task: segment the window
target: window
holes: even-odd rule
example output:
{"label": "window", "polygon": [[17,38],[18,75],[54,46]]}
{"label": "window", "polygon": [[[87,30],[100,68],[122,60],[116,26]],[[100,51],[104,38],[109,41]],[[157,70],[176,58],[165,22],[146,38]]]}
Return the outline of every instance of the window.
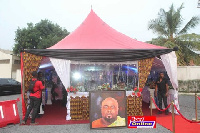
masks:
{"label": "window", "polygon": [[10,59],[2,59],[4,60],[0,60],[0,64],[9,64],[10,63]]}

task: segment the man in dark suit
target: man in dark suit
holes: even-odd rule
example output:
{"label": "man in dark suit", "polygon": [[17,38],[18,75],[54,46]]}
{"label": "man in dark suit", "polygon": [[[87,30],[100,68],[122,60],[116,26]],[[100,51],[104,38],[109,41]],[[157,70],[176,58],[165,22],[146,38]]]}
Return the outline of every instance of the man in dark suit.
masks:
{"label": "man in dark suit", "polygon": [[[158,92],[156,93],[155,94],[156,98],[158,95],[159,107],[161,110],[162,108],[162,100],[164,103],[165,109],[168,105],[167,104],[168,88],[167,80],[164,76],[164,74],[165,73],[161,72],[157,81],[156,80],[156,85],[155,92]],[[168,115],[168,108],[165,112],[166,115]],[[159,111],[158,114],[160,114],[163,112]]]}

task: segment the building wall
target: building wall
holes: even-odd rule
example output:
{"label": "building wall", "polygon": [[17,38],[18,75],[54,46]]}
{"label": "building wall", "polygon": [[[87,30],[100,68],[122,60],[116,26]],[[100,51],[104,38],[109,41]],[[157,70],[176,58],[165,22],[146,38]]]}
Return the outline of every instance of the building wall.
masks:
{"label": "building wall", "polygon": [[17,74],[17,70],[20,69],[20,58],[11,54],[12,53],[5,53],[1,51],[0,52],[0,78],[11,78],[16,79],[18,75]]}
{"label": "building wall", "polygon": [[0,60],[7,59],[11,59],[12,57],[12,55],[4,53],[5,52],[0,51]]}
{"label": "building wall", "polygon": [[178,80],[193,80],[200,79],[200,66],[178,66],[177,73]]}
{"label": "building wall", "polygon": [[10,78],[11,76],[11,61],[12,63],[11,59],[12,61],[11,55],[7,54],[5,54],[5,53],[0,51],[0,78]]}
{"label": "building wall", "polygon": [[11,65],[9,64],[0,64],[0,78],[10,78],[11,76]]}

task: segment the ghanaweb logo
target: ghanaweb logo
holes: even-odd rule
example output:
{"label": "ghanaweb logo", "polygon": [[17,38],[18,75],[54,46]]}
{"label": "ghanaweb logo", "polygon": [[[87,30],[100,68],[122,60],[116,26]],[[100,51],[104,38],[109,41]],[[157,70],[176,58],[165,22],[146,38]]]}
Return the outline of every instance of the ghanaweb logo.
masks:
{"label": "ghanaweb logo", "polygon": [[156,117],[154,116],[128,116],[128,128],[156,128]]}

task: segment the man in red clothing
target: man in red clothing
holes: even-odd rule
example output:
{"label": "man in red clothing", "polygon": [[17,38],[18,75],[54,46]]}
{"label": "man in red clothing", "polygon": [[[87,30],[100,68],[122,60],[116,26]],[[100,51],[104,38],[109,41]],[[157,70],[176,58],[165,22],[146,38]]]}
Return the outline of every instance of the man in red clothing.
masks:
{"label": "man in red clothing", "polygon": [[41,92],[44,88],[44,87],[41,81],[37,80],[37,75],[38,75],[36,71],[33,71],[32,73],[33,79],[32,77],[32,81],[36,81],[33,89],[33,92],[30,93],[30,104],[26,113],[24,120],[23,119],[22,124],[26,124],[26,122],[31,111],[33,108],[31,123],[29,124],[33,125],[38,123],[35,123],[35,119],[37,114],[37,111],[40,106]]}

